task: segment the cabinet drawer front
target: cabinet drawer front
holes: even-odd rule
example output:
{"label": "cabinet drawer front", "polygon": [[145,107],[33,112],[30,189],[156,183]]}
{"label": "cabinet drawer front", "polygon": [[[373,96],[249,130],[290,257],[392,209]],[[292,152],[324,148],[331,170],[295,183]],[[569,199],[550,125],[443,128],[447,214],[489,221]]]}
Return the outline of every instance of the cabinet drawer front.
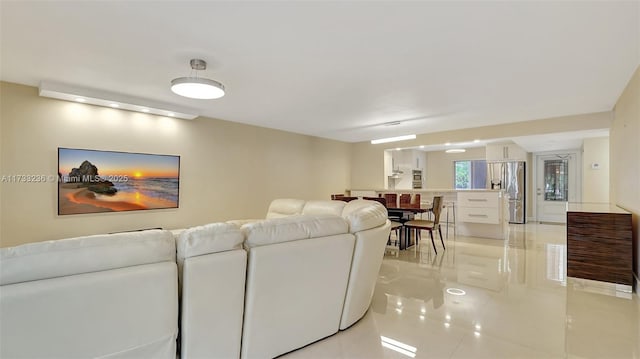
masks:
{"label": "cabinet drawer front", "polygon": [[459,192],[458,195],[458,207],[499,207],[499,192]]}
{"label": "cabinet drawer front", "polygon": [[500,224],[499,211],[497,207],[459,207],[458,211],[459,219],[457,220],[464,222],[477,223],[496,224]]}

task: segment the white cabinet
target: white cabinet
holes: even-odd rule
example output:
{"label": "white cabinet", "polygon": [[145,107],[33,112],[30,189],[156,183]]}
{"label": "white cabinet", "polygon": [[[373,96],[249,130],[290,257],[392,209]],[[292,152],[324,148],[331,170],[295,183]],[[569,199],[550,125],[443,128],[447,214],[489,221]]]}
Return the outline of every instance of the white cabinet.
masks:
{"label": "white cabinet", "polygon": [[487,238],[504,239],[506,235],[507,225],[508,221],[505,217],[507,203],[502,191],[487,190],[485,191],[461,191],[457,193],[457,204],[456,233],[465,236],[482,237]]}
{"label": "white cabinet", "polygon": [[458,213],[459,217],[458,220],[462,222],[476,223],[499,224],[501,221],[501,208],[499,199],[500,199],[501,192],[458,192]]}
{"label": "white cabinet", "polygon": [[486,147],[486,160],[495,162],[496,161],[525,161],[527,158],[527,153],[524,149],[519,146],[515,144],[511,143],[512,144],[488,144]]}
{"label": "white cabinet", "polygon": [[424,180],[419,180],[420,184],[417,188],[414,184],[414,178],[413,173],[417,170],[422,171],[422,178],[424,178],[424,170],[426,162],[426,154],[424,151],[414,150],[402,150],[398,151],[392,150],[390,151],[385,151],[385,176],[387,176],[388,185],[387,188],[392,189],[411,189],[424,187]]}

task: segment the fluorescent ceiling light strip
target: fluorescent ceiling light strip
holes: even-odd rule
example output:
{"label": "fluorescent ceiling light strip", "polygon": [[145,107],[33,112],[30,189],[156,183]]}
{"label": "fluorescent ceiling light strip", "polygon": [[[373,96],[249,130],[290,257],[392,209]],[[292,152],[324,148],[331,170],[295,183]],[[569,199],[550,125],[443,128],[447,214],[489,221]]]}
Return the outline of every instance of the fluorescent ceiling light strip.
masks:
{"label": "fluorescent ceiling light strip", "polygon": [[371,144],[378,144],[392,142],[398,141],[415,139],[417,135],[413,134],[411,135],[407,135],[394,137],[379,139],[371,140]]}
{"label": "fluorescent ceiling light strip", "polygon": [[449,149],[444,152],[449,153],[463,153],[467,151],[464,149]]}
{"label": "fluorescent ceiling light strip", "polygon": [[114,108],[114,104],[118,105],[117,109],[148,113],[160,116],[172,117],[191,120],[199,116],[195,110],[183,107],[125,95],[92,89],[82,88],[63,84],[48,82],[41,82],[39,89],[39,95],[45,97],[100,106]]}

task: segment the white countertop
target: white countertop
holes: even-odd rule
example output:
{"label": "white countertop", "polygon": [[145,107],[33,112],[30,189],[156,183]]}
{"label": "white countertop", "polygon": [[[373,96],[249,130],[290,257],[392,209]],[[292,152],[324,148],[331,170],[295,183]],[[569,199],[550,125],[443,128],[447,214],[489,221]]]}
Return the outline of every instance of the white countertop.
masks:
{"label": "white countertop", "polygon": [[350,189],[350,191],[370,191],[382,193],[422,193],[445,192],[499,192],[504,190],[498,189]]}
{"label": "white countertop", "polygon": [[605,203],[567,203],[567,212],[577,212],[600,213],[625,214],[629,214],[631,213],[613,204]]}

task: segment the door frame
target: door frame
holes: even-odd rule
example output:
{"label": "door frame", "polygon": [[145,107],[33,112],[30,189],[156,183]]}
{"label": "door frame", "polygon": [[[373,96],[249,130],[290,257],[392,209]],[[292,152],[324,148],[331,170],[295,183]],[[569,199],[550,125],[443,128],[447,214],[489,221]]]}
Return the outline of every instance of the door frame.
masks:
{"label": "door frame", "polygon": [[533,220],[538,222],[538,197],[537,193],[538,183],[538,175],[541,170],[538,166],[539,158],[540,157],[552,155],[575,155],[576,167],[576,185],[575,202],[582,202],[582,180],[583,174],[582,151],[581,149],[571,149],[569,150],[547,151],[533,153],[532,160],[533,164],[531,194],[534,217]]}

